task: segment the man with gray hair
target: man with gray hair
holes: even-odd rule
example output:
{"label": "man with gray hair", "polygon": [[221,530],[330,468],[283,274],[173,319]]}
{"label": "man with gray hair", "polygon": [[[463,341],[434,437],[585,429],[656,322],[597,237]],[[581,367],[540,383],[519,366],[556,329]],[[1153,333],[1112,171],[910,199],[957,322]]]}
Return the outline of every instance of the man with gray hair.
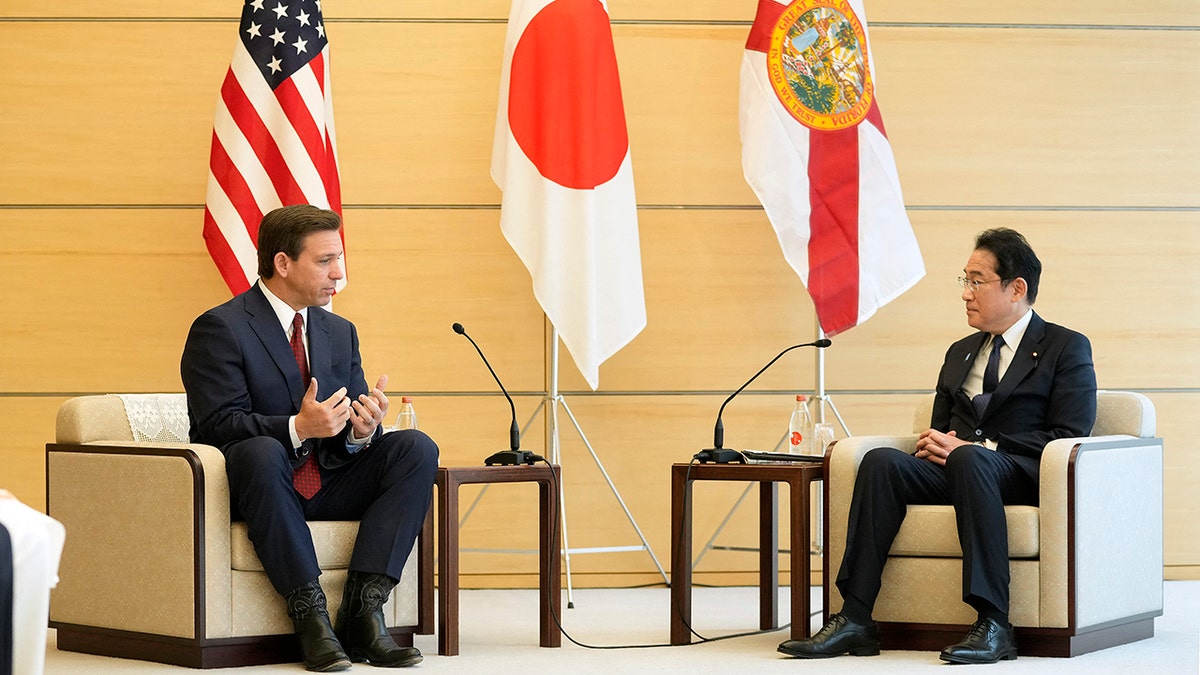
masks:
{"label": "man with gray hair", "polygon": [[910,504],[952,504],[955,510],[963,561],[962,580],[963,601],[975,610],[979,618],[962,641],[941,651],[940,659],[953,663],[989,663],[1016,658],[1017,650],[1009,617],[1009,562],[1005,505],[1037,505],[1042,447],[1054,439],[1089,435],[1096,418],[1096,380],[1089,339],[1079,333],[1045,321],[1034,311],[1042,264],[1022,234],[1000,227],[981,233],[959,279],[968,322],[977,332],[952,344],[946,353],[936,388],[930,428],[921,434],[914,455],[889,447],[874,448],[864,456],[857,474],[850,507],[846,549],[835,581],[845,604],[813,638],[784,641],[777,650],[797,658],[821,658],[849,654],[863,656],[879,654],[879,634],[872,613],[887,556]]}

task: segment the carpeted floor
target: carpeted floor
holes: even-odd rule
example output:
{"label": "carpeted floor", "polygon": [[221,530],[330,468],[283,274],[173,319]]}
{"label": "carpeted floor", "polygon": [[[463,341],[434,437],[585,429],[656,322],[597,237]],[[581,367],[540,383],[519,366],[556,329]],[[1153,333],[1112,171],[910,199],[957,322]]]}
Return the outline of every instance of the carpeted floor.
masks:
{"label": "carpeted floor", "polygon": [[[662,645],[669,640],[669,591],[664,588],[574,590],[574,609],[564,609],[562,649],[538,648],[537,592],[533,590],[463,591],[461,597],[460,656],[438,657],[435,636],[416,636],[416,644],[426,658],[415,670],[442,673],[744,673],[777,672],[852,675],[860,673],[900,674],[924,673],[946,668],[934,652],[885,651],[877,657],[850,657],[802,662],[782,657],[774,649],[786,636],[787,630],[679,647],[634,645]],[[1200,581],[1165,582],[1165,612],[1156,622],[1154,638],[1070,659],[1024,658],[988,666],[958,667],[973,671],[1065,675],[1197,674],[1200,670]],[[757,588],[696,588],[693,603],[693,628],[707,638],[745,631],[757,624]],[[57,651],[51,630],[46,663],[46,675],[124,675],[196,672],[172,666],[91,656]],[[305,672],[297,663],[221,670],[215,672],[268,674]],[[349,672],[379,672],[369,666],[356,664]],[[782,589],[781,617],[787,614],[787,592]],[[820,602],[820,589],[814,589],[814,603]]]}

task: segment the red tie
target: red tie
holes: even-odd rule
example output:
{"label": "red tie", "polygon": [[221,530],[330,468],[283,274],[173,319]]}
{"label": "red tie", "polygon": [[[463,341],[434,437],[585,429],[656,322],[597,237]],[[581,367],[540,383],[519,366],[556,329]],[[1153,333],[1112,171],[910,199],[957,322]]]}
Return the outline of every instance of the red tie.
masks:
{"label": "red tie", "polygon": [[[314,451],[301,465],[294,470],[293,479],[294,488],[306,499],[310,499],[321,488],[321,480]],[[307,390],[309,383],[309,370],[303,336],[303,318],[300,313],[296,313],[293,320],[293,328],[290,343],[301,377],[303,388]]]}

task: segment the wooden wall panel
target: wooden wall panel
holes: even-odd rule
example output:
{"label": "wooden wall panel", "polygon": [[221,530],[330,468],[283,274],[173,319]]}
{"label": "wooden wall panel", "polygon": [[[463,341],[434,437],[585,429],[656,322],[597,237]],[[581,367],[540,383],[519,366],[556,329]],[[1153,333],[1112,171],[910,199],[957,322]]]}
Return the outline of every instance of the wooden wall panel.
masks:
{"label": "wooden wall panel", "polygon": [[45,462],[45,443],[53,441],[57,409],[66,397],[0,396],[0,430],[3,434],[3,441],[0,445],[0,488],[7,489],[23,502],[33,508],[46,511]]}
{"label": "wooden wall panel", "polygon": [[[13,275],[5,303],[12,302],[10,319],[0,324],[0,381],[7,390],[25,392],[181,391],[177,364],[193,318],[229,297],[209,258],[200,235],[202,212],[197,209],[53,210],[0,210],[0,229],[7,243],[0,256]],[[468,343],[450,330],[452,322],[463,322],[505,375],[506,385],[517,390],[542,390],[543,316],[532,296],[528,274],[500,235],[496,211],[347,211],[350,285],[335,302],[335,310],[360,324],[365,369],[392,374],[394,386],[423,391],[492,390],[494,384]]]}
{"label": "wooden wall panel", "polygon": [[0,141],[5,149],[5,161],[0,164],[0,204],[194,204],[203,202],[208,156],[217,91],[228,67],[233,45],[229,27],[216,24],[180,24],[132,23],[23,23],[0,23],[0,60],[9,65],[3,78],[6,94],[0,126]]}
{"label": "wooden wall panel", "polygon": [[[1045,269],[1036,309],[1048,320],[1080,330],[1091,337],[1101,384],[1110,387],[1190,387],[1200,371],[1200,312],[1172,310],[1175,306],[1200,307],[1200,273],[1192,262],[1200,252],[1200,216],[1197,212],[921,211],[910,213],[928,272],[916,286],[862,325],[834,338],[834,346],[826,351],[828,387],[835,389],[865,390],[930,389],[949,343],[970,333],[956,279],[969,256],[975,234],[989,227],[1005,226],[1024,231],[1040,255]],[[815,339],[812,305],[798,278],[787,265],[762,211],[641,211],[640,216],[648,317],[648,328],[600,369],[603,390],[734,390],[786,346]],[[755,382],[752,388],[778,390],[813,380],[813,358],[793,352]],[[582,378],[568,362],[563,369],[563,388],[586,390]]]}
{"label": "wooden wall panel", "polygon": [[[976,232],[1000,224],[1025,231],[1046,264],[1038,312],[1092,337],[1100,386],[1147,391],[1158,407],[1160,435],[1166,440],[1167,575],[1195,575],[1199,567],[1200,454],[1187,431],[1200,393],[1200,122],[1200,73],[1191,64],[1200,46],[1200,7],[1190,0],[1072,3],[913,0],[902,3],[868,2],[881,103],[928,276],[863,325],[837,337],[826,355],[827,385],[850,428],[859,435],[908,429],[912,399],[930,387],[947,343],[968,332],[955,283]],[[67,395],[116,391],[179,391],[178,356],[193,316],[228,297],[199,236],[216,91],[229,63],[240,4],[229,0],[189,3],[8,0],[0,8],[0,85],[7,94],[0,102],[0,262],[11,280],[0,293],[0,484],[35,506],[44,507],[44,443],[52,439],[54,411]],[[476,464],[506,441],[507,408],[469,344],[449,329],[464,322],[516,396],[522,424],[538,405],[549,367],[548,331],[525,270],[497,231],[499,192],[488,174],[507,0],[417,1],[335,0],[325,5],[331,39],[351,283],[335,306],[360,326],[368,375],[391,374],[390,394],[415,394],[423,427],[439,440],[446,464]],[[610,4],[634,158],[649,325],[601,369],[601,391],[590,393],[564,349],[559,384],[661,561],[667,562],[668,465],[708,445],[719,402],[780,349],[815,337],[811,305],[741,174],[736,77],[754,0],[614,0]],[[787,355],[725,411],[728,446],[764,448],[777,443],[793,392],[813,388],[817,359],[810,352]],[[561,416],[571,546],[629,545],[635,538],[566,417]],[[533,548],[528,495],[499,491],[483,500],[463,539],[475,548]],[[654,583],[657,575],[647,555],[638,552],[575,557],[576,583]],[[477,554],[463,564],[479,583],[531,583],[532,559],[515,564],[512,555]],[[697,537],[707,537],[741,490],[711,484],[698,508]],[[745,582],[753,555],[714,551],[702,570],[715,581]],[[752,544],[753,514],[743,506],[722,538],[732,545]],[[542,422],[534,421],[524,446],[545,452]]]}
{"label": "wooden wall panel", "polygon": [[[908,202],[915,205],[1096,206],[1186,206],[1195,202],[1200,165],[1186,159],[1200,155],[1200,118],[1178,112],[1200,106],[1200,73],[1189,67],[1189,56],[1200,49],[1200,32],[884,27],[875,34],[880,97]],[[229,26],[210,22],[170,32],[153,23],[61,23],[0,23],[0,57],[13,64],[11,112],[0,125],[0,139],[11,154],[0,175],[3,203],[111,204],[116,203],[193,204],[202,201],[213,110],[232,47]],[[330,27],[345,201],[349,204],[496,204],[500,196],[488,173],[504,27],[500,24],[346,23]],[[736,121],[737,79],[745,27],[620,25],[615,27],[640,204],[754,204],[754,197],[742,178]],[[92,72],[72,67],[81,57],[108,74],[100,87]],[[187,77],[180,77],[173,53],[195,54]],[[1170,92],[1169,97],[1120,95],[1134,82],[1145,92]],[[112,50],[112,43],[140,45],[138,50]],[[379,44],[389,45],[389,59],[379,59]],[[47,148],[46,137],[62,139]]]}
{"label": "wooden wall panel", "polygon": [[189,324],[201,310],[229,296],[198,236],[202,216],[194,210],[101,210],[0,209],[0,229],[6,243],[0,257],[14,274],[4,296],[6,321],[0,326],[0,337],[6,346],[0,353],[0,378],[6,391],[32,392],[179,391],[178,361]]}
{"label": "wooden wall panel", "polygon": [[351,278],[346,290],[335,302],[336,311],[354,321],[359,328],[365,368],[373,373],[386,371],[402,379],[412,391],[496,391],[496,385],[468,341],[452,331],[452,324],[459,321],[480,345],[510,391],[541,391],[544,387],[544,316],[532,293],[530,276],[501,235],[497,210],[347,210],[346,218],[353,228],[347,244]]}
{"label": "wooden wall panel", "polygon": [[[895,149],[907,204],[1170,206],[1195,205],[1200,167],[1183,159],[1200,155],[1200,117],[1180,113],[1200,101],[1200,74],[1187,60],[1200,46],[1200,32],[898,28],[875,32],[880,104]],[[1157,99],[1155,91],[1170,91],[1177,100]]]}
{"label": "wooden wall panel", "polygon": [[[1200,364],[1200,314],[1171,307],[1200,307],[1200,271],[1191,263],[1200,251],[1200,216],[1196,212],[1127,214],[1118,212],[967,212],[915,211],[912,217],[927,265],[927,277],[864,324],[838,337],[826,353],[828,387],[851,390],[928,389],[948,343],[968,333],[955,279],[979,230],[1004,224],[1027,232],[1047,270],[1037,308],[1047,319],[1081,330],[1092,338],[1101,385],[1113,388],[1191,387]],[[7,349],[0,353],[0,374],[15,391],[105,391],[115,379],[129,390],[179,390],[178,359],[185,334],[195,316],[228,296],[204,250],[197,209],[53,210],[0,210],[0,224],[10,244],[0,257],[14,274],[13,298],[42,297],[0,326]],[[421,391],[489,391],[494,385],[466,342],[449,327],[460,321],[481,344],[509,387],[522,392],[543,387],[544,321],[523,266],[500,235],[495,210],[358,210],[347,211],[350,285],[334,305],[359,325],[367,370],[392,374],[395,386]],[[601,386],[606,391],[732,391],[786,346],[815,339],[812,305],[799,279],[786,264],[763,212],[642,210],[641,218],[648,328],[601,368]],[[754,383],[755,389],[782,390],[814,379],[815,359],[795,352]],[[563,390],[587,389],[565,350],[560,369]]]}
{"label": "wooden wall panel", "polygon": [[[1200,12],[1191,0],[1150,0],[1134,3],[1118,0],[1099,0],[1092,2],[1047,3],[1036,0],[1012,0],[1001,3],[982,3],[971,0],[911,0],[901,3],[868,1],[864,3],[868,19],[873,22],[1040,24],[1178,26],[1195,26]],[[197,0],[187,3],[164,3],[159,0],[112,0],[98,4],[89,0],[58,0],[50,4],[38,0],[9,0],[0,7],[0,17],[107,17],[236,18],[242,5],[234,0]],[[502,21],[508,16],[511,0],[474,0],[450,3],[443,0],[338,0],[324,3],[324,16],[331,21],[359,19],[428,20],[488,19]],[[693,0],[685,3],[672,0],[609,0],[607,4],[613,21],[694,21],[751,22],[756,4],[754,0]]]}
{"label": "wooden wall panel", "polygon": [[1200,570],[1200,520],[1196,516],[1200,508],[1200,457],[1194,429],[1195,412],[1200,404],[1200,394],[1193,389],[1185,392],[1148,393],[1156,407],[1158,423],[1158,435],[1164,439],[1164,562],[1167,568],[1191,569],[1190,575],[1185,577],[1177,576],[1168,578],[1196,578]]}

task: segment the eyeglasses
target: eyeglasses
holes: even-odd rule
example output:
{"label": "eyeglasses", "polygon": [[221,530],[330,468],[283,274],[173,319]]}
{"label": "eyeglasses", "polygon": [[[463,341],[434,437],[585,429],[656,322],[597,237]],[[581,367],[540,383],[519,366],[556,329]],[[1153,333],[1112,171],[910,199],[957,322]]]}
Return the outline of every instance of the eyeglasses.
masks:
{"label": "eyeglasses", "polygon": [[983,286],[990,283],[1003,281],[1002,279],[980,280],[959,276],[957,280],[958,285],[964,290],[968,289],[975,293]]}

